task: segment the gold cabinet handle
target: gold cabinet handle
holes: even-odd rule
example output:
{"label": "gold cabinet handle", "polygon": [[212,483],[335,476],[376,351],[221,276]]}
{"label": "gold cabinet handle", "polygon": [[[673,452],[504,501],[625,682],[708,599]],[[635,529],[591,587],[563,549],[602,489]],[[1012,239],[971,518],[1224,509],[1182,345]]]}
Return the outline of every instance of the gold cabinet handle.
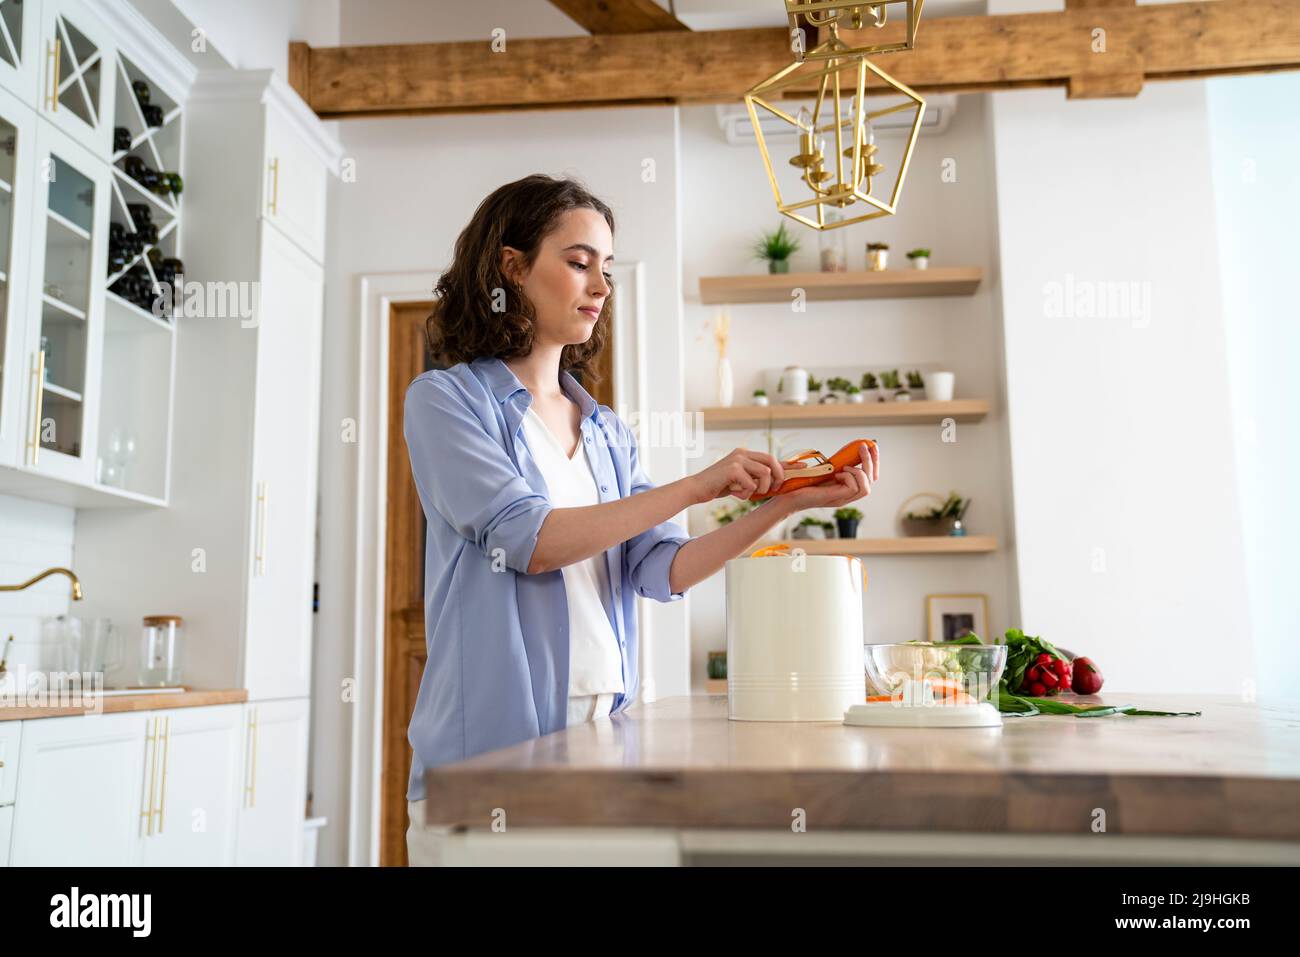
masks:
{"label": "gold cabinet handle", "polygon": [[278,189],[279,157],[274,157],[270,163],[270,169],[272,176],[272,188],[271,195],[268,206],[271,215],[276,215],[278,212]]}
{"label": "gold cabinet handle", "polygon": [[52,76],[52,83],[46,99],[46,105],[53,113],[58,111],[58,94],[60,78],[61,39],[56,37],[54,40],[50,41],[47,47],[47,64],[52,60],[52,66],[47,66],[47,75]]}
{"label": "gold cabinet handle", "polygon": [[257,506],[257,523],[255,553],[255,575],[260,576],[265,575],[266,545],[266,528],[269,508],[268,493],[268,483],[265,479],[258,483]]}
{"label": "gold cabinet handle", "polygon": [[147,791],[147,807],[142,809],[141,815],[145,820],[145,836],[153,836],[153,806],[155,794],[156,776],[156,762],[158,737],[158,719],[155,715],[150,721],[149,732],[146,737],[149,753],[148,768],[146,772],[148,780]]}
{"label": "gold cabinet handle", "polygon": [[33,466],[37,465],[40,442],[40,426],[43,409],[43,388],[45,364],[45,350],[40,350],[34,361],[32,373],[33,379],[33,390],[32,400],[33,416],[28,445],[29,464]]}
{"label": "gold cabinet handle", "polygon": [[257,708],[254,707],[250,716],[249,727],[250,752],[249,773],[245,789],[246,807],[251,808],[255,806],[256,767],[257,760],[258,734],[258,717]]}
{"label": "gold cabinet handle", "polygon": [[161,732],[162,754],[162,769],[160,787],[157,803],[156,812],[158,821],[157,826],[157,834],[162,835],[164,826],[164,815],[167,781],[167,773],[170,736],[170,715],[157,719],[164,725]]}

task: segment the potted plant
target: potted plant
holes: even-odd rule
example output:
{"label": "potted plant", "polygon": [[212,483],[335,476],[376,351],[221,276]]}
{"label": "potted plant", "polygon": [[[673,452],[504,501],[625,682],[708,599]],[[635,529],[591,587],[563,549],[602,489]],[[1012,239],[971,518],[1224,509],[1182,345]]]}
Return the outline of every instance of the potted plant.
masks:
{"label": "potted plant", "polygon": [[815,399],[819,402],[822,400],[820,395],[823,387],[823,381],[808,373],[807,395],[809,400]]}
{"label": "potted plant", "polygon": [[910,251],[906,254],[907,258],[911,261],[914,268],[920,270],[928,269],[928,262],[931,254],[931,250],[927,248],[918,248]]}
{"label": "potted plant", "polygon": [[869,243],[866,245],[867,255],[867,263],[869,271],[885,271],[887,264],[887,259],[889,246],[885,243]]}
{"label": "potted plant", "polygon": [[879,385],[877,377],[872,372],[865,372],[862,377],[860,383],[860,387],[867,401],[880,401],[881,397],[879,393]]}
{"label": "potted plant", "polygon": [[808,515],[800,521],[791,531],[791,539],[823,539],[827,538],[825,524],[822,520]]}
{"label": "potted plant", "polygon": [[855,507],[847,506],[836,509],[834,517],[837,524],[838,538],[856,538],[858,524],[863,514]]}
{"label": "potted plant", "polygon": [[910,392],[900,384],[898,369],[881,372],[882,392],[887,393],[892,393],[894,401],[910,401]]}
{"label": "potted plant", "polygon": [[827,380],[826,386],[828,390],[828,394],[823,398],[822,402],[832,402],[839,401],[848,391],[852,384],[846,378],[840,377],[832,377]]}
{"label": "potted plant", "polygon": [[769,399],[765,390],[760,388],[753,391],[753,404],[760,406],[769,406]]}
{"label": "potted plant", "polygon": [[845,388],[847,399],[850,403],[861,404],[864,402],[864,397],[860,387],[851,383]]}
{"label": "potted plant", "polygon": [[789,257],[800,248],[799,240],[786,230],[786,224],[782,222],[776,231],[762,234],[761,238],[754,244],[754,258],[768,262],[768,272],[772,274],[789,272]]}
{"label": "potted plant", "polygon": [[914,394],[917,399],[925,399],[925,381],[919,370],[913,370],[906,373],[908,391]]}

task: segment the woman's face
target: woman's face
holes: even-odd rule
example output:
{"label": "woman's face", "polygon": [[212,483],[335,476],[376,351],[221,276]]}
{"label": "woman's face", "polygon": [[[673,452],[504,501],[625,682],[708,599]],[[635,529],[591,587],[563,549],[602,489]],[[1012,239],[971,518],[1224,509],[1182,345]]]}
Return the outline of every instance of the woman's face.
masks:
{"label": "woman's face", "polygon": [[502,267],[518,281],[536,310],[536,340],[560,346],[585,343],[589,339],[611,290],[607,276],[613,260],[611,231],[603,216],[594,209],[578,208],[563,213],[557,227],[544,237],[532,267],[520,276],[523,254],[509,246],[502,249]]}

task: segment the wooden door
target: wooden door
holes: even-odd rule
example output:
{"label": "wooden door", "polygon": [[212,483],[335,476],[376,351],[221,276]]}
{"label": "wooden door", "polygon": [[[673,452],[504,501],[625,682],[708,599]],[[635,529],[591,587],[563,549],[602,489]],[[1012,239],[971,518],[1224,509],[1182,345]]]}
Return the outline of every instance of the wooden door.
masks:
{"label": "wooden door", "polygon": [[[412,476],[403,431],[404,394],[411,381],[424,371],[439,367],[428,354],[424,325],[434,303],[425,301],[395,304],[389,312],[389,332],[386,552],[383,771],[381,809],[380,865],[406,866],[407,793],[411,756],[407,733],[426,659],[423,599],[426,521]],[[613,406],[612,358],[612,333],[597,363],[601,381],[595,386],[582,382],[598,403]]]}

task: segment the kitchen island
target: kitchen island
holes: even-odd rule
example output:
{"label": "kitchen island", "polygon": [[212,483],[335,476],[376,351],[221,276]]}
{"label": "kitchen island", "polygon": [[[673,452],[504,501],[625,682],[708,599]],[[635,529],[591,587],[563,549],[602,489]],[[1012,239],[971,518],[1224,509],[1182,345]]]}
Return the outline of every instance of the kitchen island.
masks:
{"label": "kitchen island", "polygon": [[1300,863],[1300,702],[1248,703],[1235,697],[1106,693],[1079,701],[1132,704],[1151,710],[1203,712],[1199,717],[1005,717],[1002,728],[933,729],[849,727],[837,722],[738,722],[728,720],[725,695],[698,695],[671,698],[428,771],[428,824],[439,829],[445,864],[528,863],[657,864],[724,863],[1149,863]]}

